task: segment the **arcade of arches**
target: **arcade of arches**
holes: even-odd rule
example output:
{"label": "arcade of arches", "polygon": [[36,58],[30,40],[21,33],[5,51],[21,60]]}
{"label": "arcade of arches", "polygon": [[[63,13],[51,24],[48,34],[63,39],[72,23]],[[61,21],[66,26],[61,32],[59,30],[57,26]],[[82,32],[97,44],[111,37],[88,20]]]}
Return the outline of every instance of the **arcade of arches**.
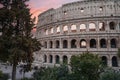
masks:
{"label": "arcade of arches", "polygon": [[[51,41],[53,40],[49,41],[45,41],[43,44],[44,48],[49,48],[47,49],[52,48],[64,48],[62,49],[70,47],[68,48],[87,48],[85,47],[90,48],[117,48],[118,39],[114,38],[112,38],[108,40],[104,38],[100,38],[102,39],[97,40],[99,39],[93,39],[87,40],[89,39],[83,39],[79,40],[75,39],[68,40],[66,39],[62,40],[58,40],[54,41],[56,40]],[[63,44],[60,44],[61,43]]]}
{"label": "arcade of arches", "polygon": [[115,23],[114,21],[110,21],[112,22],[108,22],[110,23],[108,24],[104,22],[99,22],[98,24],[93,22],[89,23],[85,24],[87,23],[82,23],[78,25],[78,24],[67,25],[63,25],[55,27],[51,27],[44,30],[45,35],[47,35],[57,33],[58,34],[62,32],[64,33],[71,32],[77,32],[78,31],[83,32],[88,31],[86,32],[90,31],[94,32],[92,31],[108,31],[106,30],[110,31],[114,31],[120,29],[119,25],[120,27],[120,23]]}
{"label": "arcade of arches", "polygon": [[[62,55],[48,55],[44,54],[43,57],[43,59],[44,63],[48,63],[57,64],[63,63],[68,64],[70,63],[70,55],[69,57],[66,55],[60,56]],[[114,56],[113,56],[110,58],[107,57],[109,56],[102,56],[100,57],[101,59],[103,64],[107,66],[118,67],[119,63],[118,62],[118,57]]]}

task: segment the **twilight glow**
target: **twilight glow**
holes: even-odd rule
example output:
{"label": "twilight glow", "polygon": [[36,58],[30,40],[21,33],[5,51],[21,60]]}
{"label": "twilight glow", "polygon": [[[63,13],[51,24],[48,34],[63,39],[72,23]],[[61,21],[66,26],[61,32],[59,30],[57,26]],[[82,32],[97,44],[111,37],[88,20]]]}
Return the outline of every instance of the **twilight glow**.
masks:
{"label": "twilight glow", "polygon": [[42,12],[48,9],[52,8],[56,8],[62,6],[62,4],[68,3],[76,1],[82,1],[80,0],[30,0],[30,4],[29,2],[30,6],[32,15],[33,14],[32,18],[35,17],[36,17],[37,20],[37,16]]}

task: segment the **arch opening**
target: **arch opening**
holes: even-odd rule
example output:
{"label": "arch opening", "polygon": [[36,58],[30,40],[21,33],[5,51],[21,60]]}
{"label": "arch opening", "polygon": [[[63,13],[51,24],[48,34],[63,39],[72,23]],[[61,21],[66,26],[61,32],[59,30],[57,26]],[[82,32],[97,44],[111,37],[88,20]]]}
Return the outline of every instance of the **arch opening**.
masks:
{"label": "arch opening", "polygon": [[82,39],[80,42],[80,48],[86,48],[87,44],[85,39]]}
{"label": "arch opening", "polygon": [[96,31],[96,27],[94,23],[90,23],[89,26],[89,31]]}
{"label": "arch opening", "polygon": [[60,59],[58,55],[56,55],[55,57],[56,61],[55,59],[57,65],[58,64],[60,63]]}
{"label": "arch opening", "polygon": [[99,30],[101,31],[105,31],[105,23],[104,22],[100,22],[99,25]]}
{"label": "arch opening", "polygon": [[49,62],[52,63],[53,61],[53,56],[51,54],[49,57]]}
{"label": "arch opening", "polygon": [[103,48],[107,48],[106,41],[105,39],[101,39],[100,42],[100,47]]}
{"label": "arch opening", "polygon": [[51,40],[50,42],[50,48],[54,47],[53,46],[53,42]]}
{"label": "arch opening", "polygon": [[68,63],[68,60],[67,56],[63,56],[63,63],[66,64]]}
{"label": "arch opening", "polygon": [[59,48],[60,46],[60,44],[58,40],[56,42],[56,48]]}
{"label": "arch opening", "polygon": [[71,27],[71,31],[74,32],[76,32],[77,28],[76,25],[72,25]]}
{"label": "arch opening", "polygon": [[47,48],[47,42],[45,42],[44,45],[45,48]]}
{"label": "arch opening", "polygon": [[95,39],[91,39],[90,42],[90,48],[96,48],[96,40]]}
{"label": "arch opening", "polygon": [[116,48],[116,39],[111,39],[110,44],[111,44],[111,48]]}
{"label": "arch opening", "polygon": [[84,24],[80,24],[80,31],[86,31],[86,25]]}
{"label": "arch opening", "polygon": [[68,42],[69,41],[65,40],[63,42],[63,48],[68,48]]}
{"label": "arch opening", "polygon": [[48,62],[47,61],[47,57],[48,56],[44,55],[44,63]]}
{"label": "arch opening", "polygon": [[109,24],[110,30],[115,30],[115,23],[114,22],[110,22]]}
{"label": "arch opening", "polygon": [[76,48],[76,40],[74,38],[71,42],[71,48]]}
{"label": "arch opening", "polygon": [[113,56],[112,59],[112,66],[114,67],[118,67],[117,57],[115,56]]}
{"label": "arch opening", "polygon": [[105,66],[107,66],[107,57],[106,56],[102,56],[102,64]]}

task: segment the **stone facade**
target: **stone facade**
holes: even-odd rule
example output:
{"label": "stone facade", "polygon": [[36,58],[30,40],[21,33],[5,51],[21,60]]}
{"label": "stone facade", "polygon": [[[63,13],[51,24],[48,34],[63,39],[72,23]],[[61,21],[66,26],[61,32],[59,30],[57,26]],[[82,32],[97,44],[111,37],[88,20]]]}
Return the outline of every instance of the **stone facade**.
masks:
{"label": "stone facade", "polygon": [[118,48],[120,48],[120,0],[85,0],[83,1],[79,1],[62,5],[62,6],[56,9],[50,9],[40,14],[38,18],[36,37],[40,42],[43,46],[41,50],[35,55],[36,59],[35,59],[38,64],[45,66],[49,66],[58,65],[61,63],[70,63],[70,59],[72,55],[76,55],[88,51],[99,55],[105,64],[111,67],[116,67],[120,66],[120,61],[117,55]]}

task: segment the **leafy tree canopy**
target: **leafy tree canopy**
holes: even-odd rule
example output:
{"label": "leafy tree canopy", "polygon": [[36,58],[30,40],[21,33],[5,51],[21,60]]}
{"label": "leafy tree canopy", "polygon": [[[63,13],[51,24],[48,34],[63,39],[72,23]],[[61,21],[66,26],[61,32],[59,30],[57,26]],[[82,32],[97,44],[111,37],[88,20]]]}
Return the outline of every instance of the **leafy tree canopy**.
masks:
{"label": "leafy tree canopy", "polygon": [[71,64],[70,64],[72,69],[73,75],[75,75],[77,79],[75,80],[98,80],[100,72],[101,72],[102,68],[101,61],[98,56],[99,55],[88,53],[90,52],[86,52],[82,54],[78,56],[79,55],[75,56],[72,56],[71,59]]}

